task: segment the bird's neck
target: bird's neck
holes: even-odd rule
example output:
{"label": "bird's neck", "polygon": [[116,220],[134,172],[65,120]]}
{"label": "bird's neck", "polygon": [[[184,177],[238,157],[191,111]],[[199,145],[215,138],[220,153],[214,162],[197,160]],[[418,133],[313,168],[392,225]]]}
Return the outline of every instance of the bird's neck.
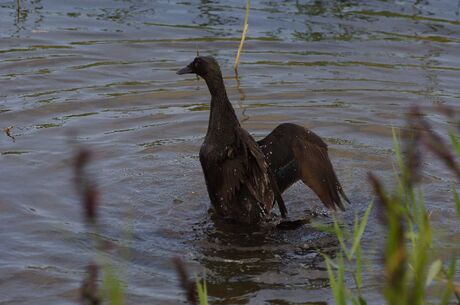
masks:
{"label": "bird's neck", "polygon": [[211,94],[211,105],[209,122],[207,135],[216,135],[220,137],[226,137],[229,141],[234,132],[235,127],[239,126],[239,122],[232,106],[228,98],[222,76],[218,75],[211,78],[205,78],[209,90]]}

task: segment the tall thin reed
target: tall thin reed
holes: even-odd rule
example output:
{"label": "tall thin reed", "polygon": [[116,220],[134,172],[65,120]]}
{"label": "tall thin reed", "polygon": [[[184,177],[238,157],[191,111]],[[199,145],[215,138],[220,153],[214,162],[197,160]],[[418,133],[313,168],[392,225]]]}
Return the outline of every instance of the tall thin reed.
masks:
{"label": "tall thin reed", "polygon": [[20,4],[20,0],[15,1],[17,2],[17,18],[19,22],[20,16],[20,12],[21,8]]}
{"label": "tall thin reed", "polygon": [[236,74],[238,73],[238,66],[242,49],[244,44],[245,39],[247,34],[248,28],[248,17],[250,5],[250,0],[247,1],[245,16],[244,21],[244,26],[242,35],[240,43],[235,60],[234,66],[233,67]]}

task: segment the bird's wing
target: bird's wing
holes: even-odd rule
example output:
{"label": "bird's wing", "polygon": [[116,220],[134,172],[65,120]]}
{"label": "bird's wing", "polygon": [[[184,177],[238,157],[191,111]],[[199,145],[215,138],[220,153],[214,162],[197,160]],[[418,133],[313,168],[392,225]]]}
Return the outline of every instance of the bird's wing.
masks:
{"label": "bird's wing", "polygon": [[306,136],[298,138],[293,144],[292,150],[295,158],[299,166],[302,181],[312,189],[318,196],[327,208],[330,208],[336,210],[337,207],[344,211],[344,208],[340,196],[341,195],[348,203],[349,201],[345,194],[335,173],[329,158],[327,150],[327,145],[322,141],[320,137],[310,131],[307,131]]}
{"label": "bird's wing", "polygon": [[[220,207],[226,208],[218,202],[231,202],[243,185],[244,185],[257,202],[261,204],[266,213],[270,212],[274,199],[275,199],[284,206],[281,196],[277,190],[277,185],[265,159],[264,155],[253,138],[242,127],[237,127],[235,131],[235,142],[227,148],[225,155],[221,156],[221,160],[217,160],[214,162],[207,160],[202,160],[203,167],[206,167],[205,176],[207,181],[209,176],[214,178],[213,182],[208,181],[208,191],[214,199],[213,201]],[[282,210],[282,215],[285,216],[285,210]]]}
{"label": "bird's wing", "polygon": [[276,199],[282,216],[285,217],[287,215],[287,211],[275,178],[269,166],[263,153],[257,143],[249,133],[244,129],[240,127],[236,127],[237,144],[246,156],[244,159],[245,161],[246,175],[246,185],[253,196],[260,202],[262,202],[271,206],[274,199]]}

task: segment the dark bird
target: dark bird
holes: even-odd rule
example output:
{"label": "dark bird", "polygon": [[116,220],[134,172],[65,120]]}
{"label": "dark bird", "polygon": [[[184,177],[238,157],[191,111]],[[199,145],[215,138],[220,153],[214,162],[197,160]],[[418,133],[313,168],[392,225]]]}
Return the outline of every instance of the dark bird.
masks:
{"label": "dark bird", "polygon": [[195,73],[205,80],[211,95],[211,108],[208,129],[199,154],[211,203],[218,214],[224,218],[243,223],[257,223],[269,219],[275,200],[282,216],[286,218],[287,212],[281,193],[299,180],[311,188],[318,196],[326,207],[333,210],[337,208],[344,209],[341,198],[349,202],[338,180],[328,156],[326,143],[317,135],[304,127],[286,122],[278,126],[265,138],[257,142],[240,124],[228,98],[219,65],[212,56],[198,56],[187,66],[176,73],[178,74]]}

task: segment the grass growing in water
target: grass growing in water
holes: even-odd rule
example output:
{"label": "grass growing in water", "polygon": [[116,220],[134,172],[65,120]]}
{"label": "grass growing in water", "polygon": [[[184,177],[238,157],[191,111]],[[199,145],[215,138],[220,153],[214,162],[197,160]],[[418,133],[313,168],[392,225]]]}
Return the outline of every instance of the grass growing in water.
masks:
{"label": "grass growing in water", "polygon": [[[403,153],[398,136],[393,131],[393,143],[397,164],[395,175],[396,187],[394,192],[387,192],[378,178],[372,174],[368,175],[379,205],[379,210],[383,215],[383,223],[386,229],[386,240],[383,252],[384,282],[383,296],[388,305],[414,305],[427,303],[428,289],[436,283],[441,287],[442,292],[435,296],[442,305],[448,304],[454,295],[460,305],[460,285],[454,281],[457,268],[455,255],[447,263],[433,255],[433,233],[422,190],[417,186],[421,178],[420,171],[423,148],[426,148],[449,167],[460,182],[460,173],[458,163],[460,156],[460,144],[457,133],[449,131],[450,145],[434,132],[429,123],[418,109],[414,108],[409,112],[407,142]],[[334,228],[341,247],[336,263],[326,256],[326,263],[332,291],[336,304],[344,305],[350,303],[358,305],[368,304],[362,294],[362,281],[361,274],[362,266],[360,241],[366,225],[371,205],[370,205],[361,221],[355,220],[352,243],[352,247],[347,247],[345,233],[340,227],[336,219],[334,219]],[[345,279],[348,272],[355,281],[356,293],[346,286]],[[460,219],[460,199],[454,188],[453,200]]]}
{"label": "grass growing in water", "polygon": [[203,278],[203,280],[197,279],[196,282],[197,291],[199,299],[199,304],[202,305],[208,305],[208,301],[207,288],[206,282]]}

